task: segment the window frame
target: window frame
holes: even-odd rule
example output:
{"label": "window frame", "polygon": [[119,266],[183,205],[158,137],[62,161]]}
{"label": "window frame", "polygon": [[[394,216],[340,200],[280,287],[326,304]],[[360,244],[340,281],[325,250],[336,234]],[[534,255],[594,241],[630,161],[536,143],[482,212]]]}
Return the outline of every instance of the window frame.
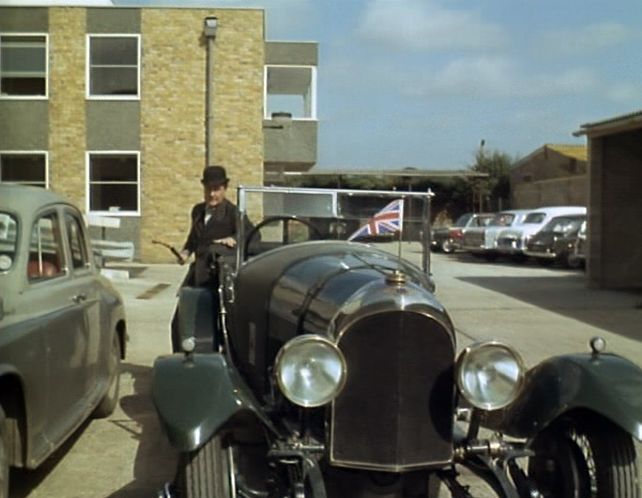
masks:
{"label": "window frame", "polygon": [[[45,95],[2,95],[0,92],[0,100],[49,100],[49,34],[41,32],[12,32],[2,31],[0,34],[0,48],[2,44],[2,36],[26,37],[41,36],[45,38]],[[2,77],[1,62],[1,49],[0,52],[0,78]]]}
{"label": "window frame", "polygon": [[[85,95],[87,100],[115,100],[136,101],[141,99],[141,66],[142,62],[141,57],[142,53],[141,46],[141,34],[131,33],[88,33],[86,36],[86,59],[85,82]],[[91,42],[93,38],[137,38],[137,91],[136,95],[91,95]]]}
{"label": "window frame", "polygon": [[263,99],[263,117],[266,121],[272,119],[272,117],[268,112],[268,96],[270,95],[268,92],[268,76],[269,68],[301,68],[310,69],[311,73],[310,94],[311,92],[310,113],[310,117],[300,117],[292,116],[292,121],[318,121],[317,114],[317,66],[302,64],[264,64]]}
{"label": "window frame", "polygon": [[[68,246],[68,260],[69,270],[75,273],[87,271],[91,269],[92,260],[88,234],[82,216],[76,210],[69,207],[65,207],[62,214],[64,221],[65,239]],[[71,239],[73,232],[70,228],[70,223],[75,223],[78,229],[79,242],[83,260],[82,266],[75,266],[74,261],[74,253]]]}
{"label": "window frame", "polygon": [[[27,280],[29,285],[37,285],[55,280],[60,278],[69,276],[68,256],[65,247],[65,234],[60,212],[57,206],[51,208],[47,208],[37,213],[32,220],[31,229],[28,242],[28,256],[26,272]],[[47,217],[51,217],[57,219],[57,231],[54,225],[52,234],[57,245],[56,257],[59,257],[58,266],[58,272],[53,275],[41,275],[33,277],[29,276],[28,266],[31,261],[31,255],[34,229],[40,224],[40,220]],[[38,261],[43,261],[40,250],[37,251]]]}
{"label": "window frame", "polygon": [[[126,150],[92,150],[86,152],[85,191],[85,196],[86,202],[85,211],[87,214],[104,216],[119,217],[137,217],[141,216],[141,170],[140,151]],[[135,211],[102,211],[90,209],[91,199],[91,161],[92,155],[100,155],[104,156],[111,155],[130,155],[136,157],[136,175],[137,179],[136,184],[137,203],[138,209]],[[131,185],[132,182],[122,181],[124,182],[114,182],[110,184],[122,184]],[[95,183],[103,184],[107,182],[92,182]]]}
{"label": "window frame", "polygon": [[17,184],[21,185],[34,186],[33,184],[29,183],[22,182],[6,181],[2,180],[1,157],[3,155],[43,155],[45,160],[45,183],[44,188],[49,190],[49,162],[48,151],[44,150],[0,150],[0,182],[8,184]]}

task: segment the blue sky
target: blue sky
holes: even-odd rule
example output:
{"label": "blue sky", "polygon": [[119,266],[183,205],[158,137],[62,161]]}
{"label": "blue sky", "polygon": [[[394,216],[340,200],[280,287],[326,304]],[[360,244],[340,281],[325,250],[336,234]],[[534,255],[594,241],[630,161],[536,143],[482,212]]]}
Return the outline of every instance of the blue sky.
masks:
{"label": "blue sky", "polygon": [[637,0],[596,1],[592,0],[473,0],[255,0],[251,1],[221,0],[210,4],[217,7],[261,7],[266,8],[267,40],[318,41],[319,47],[318,98],[319,144],[317,168],[401,168],[458,169],[470,166],[482,138],[488,149],[504,151],[514,156],[524,156],[546,143],[586,143],[571,134],[583,124],[642,109],[642,4]]}

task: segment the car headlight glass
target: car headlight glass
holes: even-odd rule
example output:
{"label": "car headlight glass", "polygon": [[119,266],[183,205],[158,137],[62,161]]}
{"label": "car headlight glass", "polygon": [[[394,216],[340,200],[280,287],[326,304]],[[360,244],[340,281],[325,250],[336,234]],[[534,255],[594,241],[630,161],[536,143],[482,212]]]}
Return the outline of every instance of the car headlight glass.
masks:
{"label": "car headlight glass", "polygon": [[460,391],[466,400],[475,407],[487,410],[493,410],[505,407],[515,400],[522,387],[524,375],[524,364],[518,353],[506,345],[496,342],[486,342],[469,346],[461,352],[457,364],[457,383]]}
{"label": "car headlight glass", "polygon": [[345,382],[346,374],[346,364],[342,353],[332,342],[320,336],[308,334],[296,337],[285,344],[277,354],[275,372],[279,387],[288,400],[300,406],[307,407],[314,407],[321,406],[331,401],[339,394]]}

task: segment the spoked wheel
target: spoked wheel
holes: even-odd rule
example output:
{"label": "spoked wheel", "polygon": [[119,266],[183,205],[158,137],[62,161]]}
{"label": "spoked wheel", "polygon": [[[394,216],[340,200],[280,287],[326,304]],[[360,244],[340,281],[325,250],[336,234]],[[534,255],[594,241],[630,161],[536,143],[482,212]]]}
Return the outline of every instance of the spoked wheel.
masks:
{"label": "spoked wheel", "polygon": [[176,486],[177,496],[181,498],[235,498],[236,494],[234,462],[232,448],[226,445],[220,435],[215,435],[207,443],[197,450],[191,453],[183,455],[182,460],[179,464],[179,469]]}
{"label": "spoked wheel", "polygon": [[558,422],[535,437],[531,444],[536,456],[529,458],[528,471],[529,475],[542,494],[543,498],[639,498],[635,450],[631,436],[610,421],[596,417],[582,417],[581,421],[577,419],[569,419]]}

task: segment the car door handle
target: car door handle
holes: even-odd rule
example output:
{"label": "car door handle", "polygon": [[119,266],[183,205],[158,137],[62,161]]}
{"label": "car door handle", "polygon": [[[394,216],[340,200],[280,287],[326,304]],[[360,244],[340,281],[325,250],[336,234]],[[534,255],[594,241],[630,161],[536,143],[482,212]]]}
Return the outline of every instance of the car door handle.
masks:
{"label": "car door handle", "polygon": [[73,296],[71,299],[74,303],[78,304],[86,300],[87,298],[86,294],[82,293],[80,293],[78,294]]}

